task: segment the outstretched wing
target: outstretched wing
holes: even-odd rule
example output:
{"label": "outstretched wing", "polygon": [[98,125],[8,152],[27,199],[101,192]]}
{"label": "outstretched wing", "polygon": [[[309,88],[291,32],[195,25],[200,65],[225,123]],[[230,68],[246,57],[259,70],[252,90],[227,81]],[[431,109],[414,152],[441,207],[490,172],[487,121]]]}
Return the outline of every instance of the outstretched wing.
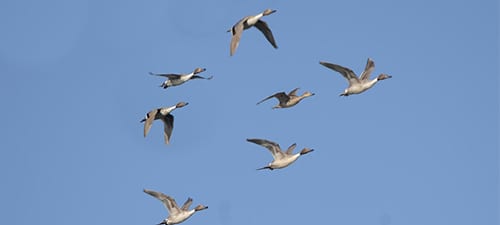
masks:
{"label": "outstretched wing", "polygon": [[165,144],[169,144],[169,141],[172,133],[174,120],[174,116],[171,114],[169,114],[165,116],[162,120],[164,123],[164,134]]}
{"label": "outstretched wing", "polygon": [[277,93],[266,98],[258,102],[257,104],[259,104],[265,101],[274,97],[275,97],[281,102],[279,103],[283,102],[287,102],[290,99],[288,95],[285,94],[287,93],[282,92],[278,92],[280,93]]}
{"label": "outstretched wing", "polygon": [[264,35],[269,42],[270,43],[271,43],[274,48],[278,48],[276,44],[275,40],[271,31],[266,22],[262,21],[263,20],[258,20],[255,24],[254,26],[260,30]]}
{"label": "outstretched wing", "polygon": [[288,96],[297,96],[297,90],[300,88],[296,88],[294,89],[288,93]]}
{"label": "outstretched wing", "polygon": [[177,204],[173,198],[160,192],[157,192],[152,190],[144,189],[143,191],[148,194],[156,198],[162,202],[169,212],[171,214],[177,214],[179,211]]}
{"label": "outstretched wing", "polygon": [[289,147],[286,152],[287,155],[289,155],[293,154],[293,150],[295,149],[296,145],[296,143],[295,143],[290,146]]}
{"label": "outstretched wing", "polygon": [[144,138],[148,134],[153,122],[155,118],[157,113],[158,113],[158,109],[154,109],[147,113],[146,117],[148,117],[142,122],[145,122],[144,127]]}
{"label": "outstretched wing", "polygon": [[359,79],[362,80],[367,80],[369,79],[371,74],[375,67],[374,62],[371,58],[368,58],[365,68],[365,69],[362,74],[361,74]]}
{"label": "outstretched wing", "polygon": [[271,153],[275,159],[280,158],[283,156],[283,152],[282,152],[280,147],[279,144],[276,143],[268,140],[262,139],[247,139],[248,142],[251,142],[262,146],[268,149]]}
{"label": "outstretched wing", "polygon": [[158,74],[150,72],[148,73],[151,75],[160,76],[169,78],[170,79],[178,79],[183,75],[181,74]]}
{"label": "outstretched wing", "polygon": [[325,62],[320,62],[320,64],[339,73],[348,80],[349,83],[352,83],[359,82],[359,80],[355,73],[350,69],[336,64]]}
{"label": "outstretched wing", "polygon": [[188,211],[190,206],[191,206],[193,200],[192,198],[188,198],[181,208],[183,211]]}
{"label": "outstretched wing", "polygon": [[197,75],[192,76],[190,79],[205,79],[210,80],[214,77],[212,76],[208,77],[204,77]]}
{"label": "outstretched wing", "polygon": [[230,46],[230,56],[232,56],[238,47],[241,36],[244,29],[244,24],[243,24],[246,19],[246,17],[242,19],[232,27],[231,31],[232,35]]}

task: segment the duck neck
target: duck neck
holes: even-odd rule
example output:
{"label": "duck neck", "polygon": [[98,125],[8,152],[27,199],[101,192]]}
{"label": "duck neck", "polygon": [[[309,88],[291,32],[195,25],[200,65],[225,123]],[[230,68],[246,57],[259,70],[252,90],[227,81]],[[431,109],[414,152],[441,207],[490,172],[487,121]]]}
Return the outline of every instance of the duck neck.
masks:
{"label": "duck neck", "polygon": [[247,19],[246,24],[247,22],[248,26],[252,26],[256,24],[258,20],[259,20],[263,17],[263,13],[259,13],[261,14],[258,14],[254,16],[250,17],[252,18]]}
{"label": "duck neck", "polygon": [[160,111],[161,114],[166,115],[168,114],[177,108],[176,105],[173,106],[165,108],[162,108]]}

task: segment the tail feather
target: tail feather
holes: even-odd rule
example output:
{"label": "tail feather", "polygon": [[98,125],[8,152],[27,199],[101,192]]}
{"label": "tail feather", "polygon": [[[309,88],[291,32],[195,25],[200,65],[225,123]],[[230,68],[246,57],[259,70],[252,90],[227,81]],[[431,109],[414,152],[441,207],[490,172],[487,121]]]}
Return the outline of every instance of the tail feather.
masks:
{"label": "tail feather", "polygon": [[259,168],[256,170],[262,170],[267,169],[272,170],[274,169],[269,166],[264,166],[266,167]]}

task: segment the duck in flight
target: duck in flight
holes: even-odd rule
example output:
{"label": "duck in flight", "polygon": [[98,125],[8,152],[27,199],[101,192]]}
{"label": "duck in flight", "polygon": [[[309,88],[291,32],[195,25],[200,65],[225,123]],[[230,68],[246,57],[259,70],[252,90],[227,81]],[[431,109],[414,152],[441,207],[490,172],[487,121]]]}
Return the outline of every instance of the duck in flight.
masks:
{"label": "duck in flight", "polygon": [[160,76],[165,77],[167,77],[167,80],[166,80],[159,86],[165,89],[172,86],[177,86],[182,84],[192,79],[205,79],[209,80],[213,78],[213,76],[208,77],[204,77],[197,75],[200,73],[206,71],[206,69],[204,68],[196,68],[194,71],[188,74],[160,74],[149,72],[150,75]]}
{"label": "duck in flight", "polygon": [[144,138],[147,135],[151,127],[154,120],[158,120],[159,119],[163,121],[164,125],[164,136],[165,144],[169,144],[170,138],[172,133],[174,120],[174,116],[170,113],[175,109],[184,107],[185,106],[189,104],[186,102],[180,102],[176,104],[176,105],[168,107],[157,108],[150,111],[146,114],[145,118],[140,121],[140,122],[144,122]]}
{"label": "duck in flight", "polygon": [[208,207],[200,204],[193,209],[189,210],[190,205],[191,205],[193,200],[192,198],[188,198],[181,208],[179,208],[174,198],[164,194],[165,193],[157,192],[152,190],[144,189],[143,191],[148,194],[156,198],[162,202],[166,208],[169,214],[169,216],[157,225],[171,225],[181,223],[183,222],[193,215],[195,212],[203,210],[208,208]]}
{"label": "duck in flight", "polygon": [[262,32],[267,40],[269,41],[274,48],[278,48],[276,42],[270,29],[265,21],[261,20],[262,17],[269,15],[277,11],[275,10],[267,9],[262,12],[256,15],[247,16],[238,21],[232,28],[227,31],[232,33],[232,36],[230,46],[230,55],[232,56],[235,52],[239,44],[243,31],[250,28],[254,26]]}
{"label": "duck in flight", "polygon": [[277,105],[273,107],[273,109],[280,108],[288,108],[294,106],[299,103],[302,99],[315,95],[316,94],[307,91],[305,92],[301,95],[297,95],[297,90],[300,88],[295,88],[287,94],[284,92],[279,92],[264,99],[258,102],[257,105],[265,101],[274,97],[278,99],[280,101]]}
{"label": "duck in flight", "polygon": [[393,77],[383,73],[378,76],[374,79],[370,80],[370,75],[375,67],[374,61],[372,59],[368,58],[365,68],[363,72],[359,77],[350,69],[336,64],[320,61],[320,64],[341,74],[348,81],[349,85],[340,96],[348,96],[352,94],[359,94],[369,89],[375,85],[378,81],[388,79]]}
{"label": "duck in flight", "polygon": [[282,151],[278,143],[263,139],[245,139],[248,141],[262,146],[268,149],[271,153],[274,159],[273,161],[266,166],[258,169],[257,170],[267,169],[271,170],[284,168],[288,166],[294,162],[302,155],[307,154],[315,150],[308,148],[304,148],[298,153],[293,154],[293,150],[295,149],[296,145],[295,143],[288,147],[287,151]]}

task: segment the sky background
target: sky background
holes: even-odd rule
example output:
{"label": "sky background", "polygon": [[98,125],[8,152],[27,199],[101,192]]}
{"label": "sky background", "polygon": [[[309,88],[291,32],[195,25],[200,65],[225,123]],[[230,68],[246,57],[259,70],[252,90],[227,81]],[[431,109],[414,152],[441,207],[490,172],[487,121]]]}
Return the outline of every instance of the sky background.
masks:
{"label": "sky background", "polygon": [[[283,1],[209,1],[181,0],[121,1],[29,1],[6,1],[0,2],[0,90],[2,123],[0,149],[0,208],[2,224],[95,224],[150,225],[158,223],[168,215],[159,201],[142,192],[145,187],[173,196],[180,205],[190,196],[194,199],[193,205],[206,204],[210,208],[194,215],[183,224],[240,225],[283,224],[404,225],[490,225],[499,224],[499,1],[446,0],[402,1],[391,0]],[[346,80],[339,74],[320,65],[319,60],[343,65],[360,74],[369,56],[374,59],[376,67],[372,77],[384,72],[393,76],[360,95],[338,97],[347,86]],[[276,13],[264,18],[272,30],[279,48],[274,50],[258,29],[245,30],[235,56],[229,57],[230,34],[225,32],[242,17],[259,13],[267,8],[276,9]],[[246,142],[245,138],[263,138],[277,142],[284,148],[297,142],[297,152],[304,147],[315,148],[314,152],[304,156],[286,169],[271,171],[256,171],[273,159],[265,148]],[[163,123],[156,121],[146,139],[140,121],[152,108],[172,105],[180,101],[190,102],[188,106],[174,111],[175,125],[170,145],[163,144]],[[276,98],[256,106],[257,101],[277,92],[296,89],[316,93],[293,108],[273,110]],[[207,68],[202,76],[215,76],[212,80],[196,80],[165,90],[158,87],[164,79],[147,73],[189,73],[196,67]]]}

